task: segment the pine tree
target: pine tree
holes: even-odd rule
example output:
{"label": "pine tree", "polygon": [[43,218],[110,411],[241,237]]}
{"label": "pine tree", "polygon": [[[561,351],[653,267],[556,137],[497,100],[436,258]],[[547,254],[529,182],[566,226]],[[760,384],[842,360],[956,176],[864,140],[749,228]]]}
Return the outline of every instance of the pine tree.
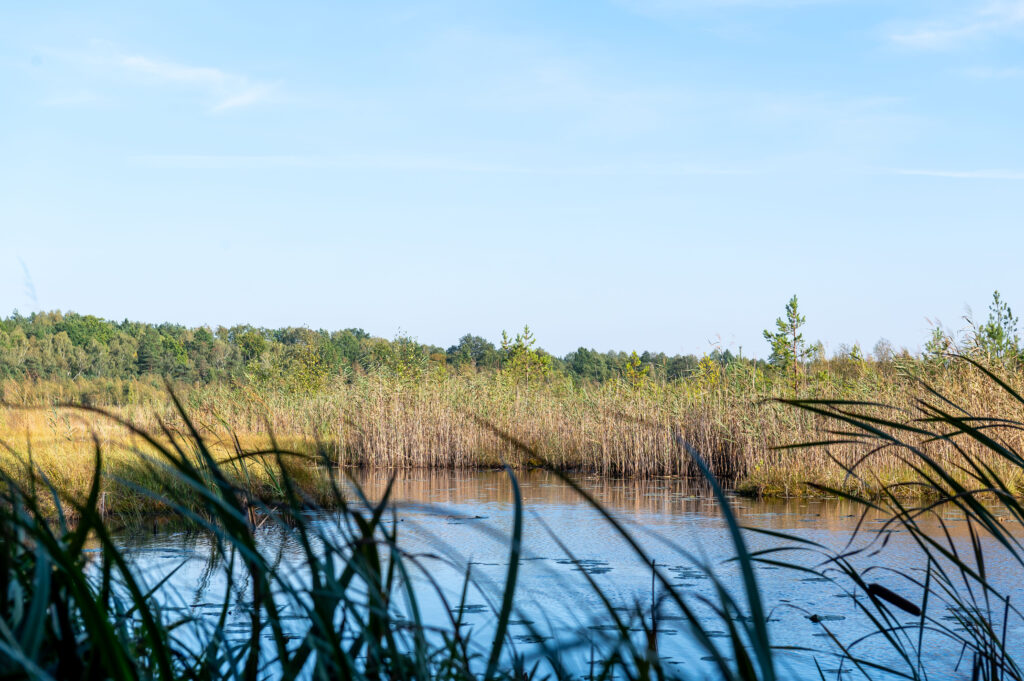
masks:
{"label": "pine tree", "polygon": [[140,374],[160,372],[161,367],[161,360],[162,340],[159,332],[148,330],[140,337],[136,358],[137,369]]}
{"label": "pine tree", "polygon": [[550,356],[534,347],[536,340],[528,325],[524,325],[523,332],[511,339],[505,331],[502,332],[501,350],[504,357],[502,371],[508,375],[516,385],[523,384],[528,395],[532,377],[535,382],[539,378],[545,376],[550,370]]}
{"label": "pine tree", "polygon": [[776,331],[773,333],[768,330],[763,331],[764,338],[770,343],[771,351],[769,362],[783,372],[792,374],[793,386],[795,391],[798,387],[799,372],[801,363],[806,359],[808,352],[803,336],[800,330],[806,321],[804,316],[799,314],[797,298],[795,294],[787,304],[785,318],[780,317],[776,321]]}
{"label": "pine tree", "polygon": [[1002,300],[999,292],[994,290],[992,303],[990,304],[988,321],[976,329],[976,344],[979,350],[991,361],[999,361],[1005,363],[1017,361],[1020,356],[1020,341],[1017,331],[1017,319],[1013,316],[1012,311],[1006,302]]}

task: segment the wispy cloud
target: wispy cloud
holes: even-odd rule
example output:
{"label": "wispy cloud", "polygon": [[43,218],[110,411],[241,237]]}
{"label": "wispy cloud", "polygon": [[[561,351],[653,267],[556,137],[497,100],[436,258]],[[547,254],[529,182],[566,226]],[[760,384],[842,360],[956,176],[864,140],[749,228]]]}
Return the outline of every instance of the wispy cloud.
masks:
{"label": "wispy cloud", "polygon": [[969,170],[965,171],[934,169],[892,169],[890,173],[899,175],[932,177],[956,179],[1024,181],[1024,171],[1004,170],[993,169],[989,170]]}
{"label": "wispy cloud", "polygon": [[133,157],[129,160],[134,164],[150,167],[189,169],[265,170],[283,168],[335,169],[348,170],[377,170],[407,172],[440,172],[570,176],[593,175],[680,175],[745,175],[758,172],[748,168],[676,163],[645,163],[623,164],[619,163],[570,165],[526,164],[510,163],[432,155],[386,154],[359,154],[336,156],[306,155],[232,155],[206,154],[184,155],[153,155]]}
{"label": "wispy cloud", "polygon": [[[696,83],[686,74],[670,80],[603,64],[583,54],[572,54],[531,36],[499,34],[462,27],[439,35],[432,53],[436,59],[459,65],[473,54],[481,74],[459,80],[458,84],[440,83],[445,92],[444,103],[487,115],[532,117],[548,129],[562,128],[575,137],[626,140],[635,145],[651,139],[698,146],[719,135],[765,134],[768,145],[791,150],[796,136],[814,146],[844,144],[853,134],[866,137],[916,124],[905,113],[905,100],[889,97],[851,96],[829,91],[773,90],[770,85],[755,89],[716,84]],[[788,137],[787,143],[773,144]]]}
{"label": "wispy cloud", "polygon": [[526,164],[432,155],[379,153],[342,155],[283,154],[243,155],[221,154],[160,154],[129,157],[129,164],[145,167],[190,170],[228,170],[261,171],[296,168],[351,171],[426,172],[552,176],[744,176],[816,173],[914,176],[971,180],[1024,181],[1024,171],[1001,169],[960,170],[916,168],[839,167],[811,162],[787,163],[784,158],[772,163],[724,165],[716,164],[657,162],[646,163]]}
{"label": "wispy cloud", "polygon": [[959,70],[958,73],[967,77],[982,80],[996,80],[1018,78],[1024,76],[1024,68],[1018,67],[1006,67],[1002,68],[986,67],[973,67]]}
{"label": "wispy cloud", "polygon": [[889,37],[895,44],[918,49],[948,49],[970,41],[982,40],[993,36],[1021,30],[1024,26],[1024,0],[998,0],[979,6],[973,11],[941,21],[934,21],[893,32]]}
{"label": "wispy cloud", "polygon": [[264,101],[272,94],[274,86],[268,83],[255,81],[247,77],[212,67],[185,65],[167,61],[162,61],[139,55],[121,55],[116,58],[116,63],[124,69],[157,81],[179,84],[196,88],[208,94],[212,99],[211,111],[218,112],[244,107]]}
{"label": "wispy cloud", "polygon": [[619,0],[618,4],[635,11],[652,14],[700,9],[754,8],[779,9],[786,9],[804,7],[811,5],[834,4],[843,0]]}
{"label": "wispy cloud", "polygon": [[103,98],[95,92],[87,90],[72,91],[57,93],[46,98],[40,103],[44,106],[58,108],[71,107],[81,107],[95,105],[103,101]]}

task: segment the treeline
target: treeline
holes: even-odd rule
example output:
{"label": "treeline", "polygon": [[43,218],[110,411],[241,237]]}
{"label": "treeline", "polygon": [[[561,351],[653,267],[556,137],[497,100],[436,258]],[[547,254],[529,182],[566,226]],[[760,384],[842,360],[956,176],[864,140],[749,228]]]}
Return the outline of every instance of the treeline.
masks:
{"label": "treeline", "polygon": [[333,378],[381,371],[399,377],[420,377],[430,372],[501,372],[528,386],[540,378],[561,375],[598,383],[621,378],[632,384],[651,381],[670,382],[740,362],[775,369],[774,375],[788,377],[796,390],[808,375],[866,366],[919,359],[931,365],[942,365],[950,353],[961,353],[1004,365],[1020,365],[1024,359],[1015,316],[996,291],[985,324],[972,323],[956,336],[936,327],[918,356],[894,348],[883,338],[869,355],[857,345],[843,346],[829,359],[822,344],[805,342],[802,331],[805,321],[794,295],[773,330],[763,331],[771,352],[766,362],[735,356],[728,350],[716,350],[702,357],[651,352],[602,352],[582,347],[559,358],[541,349],[528,326],[513,337],[503,333],[499,344],[469,333],[449,348],[427,345],[403,334],[391,339],[375,337],[358,328],[330,331],[295,327],[270,329],[244,325],[214,328],[126,321],[116,322],[78,313],[44,312],[25,316],[16,312],[0,321],[0,379],[65,379],[98,378],[125,380],[163,376],[182,382],[200,385],[239,381],[307,390],[317,390]]}
{"label": "treeline", "polygon": [[[398,374],[420,374],[434,370],[463,371],[496,371],[533,362],[541,373],[563,373],[598,382],[623,376],[631,365],[653,379],[675,380],[693,373],[701,359],[693,355],[668,356],[664,353],[601,352],[583,347],[560,358],[539,349],[528,327],[514,337],[505,336],[498,345],[470,333],[448,348],[424,344],[404,335],[391,339],[377,338],[358,328],[331,331],[302,328],[265,329],[247,325],[192,328],[172,323],[153,324],[131,321],[116,322],[89,315],[56,311],[22,315],[16,312],[0,321],[0,378],[28,379],[89,378],[133,379],[148,376],[165,376],[188,383],[205,384],[243,379],[268,381],[285,380],[311,387],[333,375],[386,371]],[[724,366],[735,359],[731,352],[715,350],[709,357]]]}

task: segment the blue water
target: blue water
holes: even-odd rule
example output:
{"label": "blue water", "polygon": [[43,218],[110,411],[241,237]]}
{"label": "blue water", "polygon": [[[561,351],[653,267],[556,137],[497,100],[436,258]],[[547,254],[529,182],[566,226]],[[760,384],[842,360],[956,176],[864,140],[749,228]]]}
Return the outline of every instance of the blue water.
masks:
{"label": "blue water", "polygon": [[[612,635],[613,621],[602,601],[602,593],[642,642],[639,621],[651,625],[653,603],[658,603],[658,655],[690,678],[715,678],[708,651],[697,645],[677,605],[664,598],[665,588],[646,563],[601,513],[553,475],[533,472],[519,477],[525,509],[523,550],[511,636],[515,649],[530,659],[556,648],[564,665],[584,678],[588,674],[591,648]],[[413,578],[424,620],[445,627],[453,615],[461,615],[479,646],[490,640],[508,566],[513,510],[511,486],[504,473],[405,472],[395,485],[393,523],[402,549],[414,558]],[[716,502],[705,491],[680,480],[641,481],[582,479],[581,484],[625,526],[673,589],[685,598],[727,657],[726,624],[711,605],[719,602],[709,570],[747,610],[733,544]],[[866,602],[864,592],[822,564],[823,554],[791,550],[771,557],[822,572],[834,580],[796,570],[760,563],[755,571],[774,646],[813,649],[805,652],[778,650],[777,665],[782,678],[817,678],[819,664],[829,678],[862,678],[831,639],[832,634],[859,657],[883,664],[911,668],[881,636],[862,637],[875,630],[859,604]],[[866,577],[919,604],[923,592],[906,578],[924,579],[922,554],[905,532],[879,532],[885,518],[832,499],[764,502],[732,497],[729,503],[744,526],[787,533],[825,545],[830,551],[867,547],[853,562]],[[176,569],[161,592],[168,606],[184,614],[215,614],[227,584],[211,538],[198,532],[128,532],[120,538],[135,564],[154,582]],[[929,633],[920,644],[929,678],[970,678],[969,664],[955,668],[962,649],[946,637]],[[300,584],[304,580],[301,549],[289,531],[269,526],[260,531],[261,548]],[[1024,601],[1020,566],[991,547],[988,578],[1015,602]],[[226,632],[244,638],[249,627],[244,584],[238,589]],[[793,541],[746,532],[750,550],[796,545]],[[362,483],[371,499],[382,493],[385,475],[364,475]],[[1011,616],[1006,639],[1024,642],[1024,622]],[[948,624],[956,614],[934,599],[929,614]],[[329,535],[339,518],[326,512],[314,520]],[[952,515],[945,520],[955,537],[965,535],[964,522]],[[921,619],[898,611],[897,623],[914,627]],[[471,582],[462,608],[457,606],[468,573]],[[287,626],[301,633],[303,621],[298,614]],[[918,648],[916,627],[909,635],[910,648]]]}

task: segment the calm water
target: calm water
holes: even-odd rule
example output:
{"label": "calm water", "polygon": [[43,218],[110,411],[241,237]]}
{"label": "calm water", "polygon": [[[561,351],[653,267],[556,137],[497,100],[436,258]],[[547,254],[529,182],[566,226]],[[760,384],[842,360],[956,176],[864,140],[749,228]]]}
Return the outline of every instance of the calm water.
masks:
{"label": "calm water", "polygon": [[[652,597],[652,572],[600,514],[554,476],[534,472],[519,477],[525,506],[524,549],[512,635],[522,653],[535,654],[553,640],[574,644],[565,661],[584,675],[589,647],[582,639],[604,636],[610,620],[584,573],[590,575],[626,618],[639,607],[649,619]],[[429,588],[421,589],[425,619],[443,623],[458,596],[468,569],[474,580],[462,614],[479,642],[486,642],[509,560],[508,537],[512,524],[512,494],[508,478],[502,473],[411,472],[400,474],[395,487],[399,541],[406,551],[422,555],[421,562],[450,598],[446,603]],[[619,481],[583,478],[581,484],[630,529],[671,582],[708,618],[709,628],[721,630],[708,607],[700,605],[700,596],[714,597],[710,580],[693,567],[696,560],[714,566],[715,572],[740,598],[737,566],[727,560],[735,553],[714,499],[679,480]],[[840,666],[825,626],[847,645],[872,630],[845,582],[833,583],[790,569],[759,565],[756,573],[771,620],[773,645],[811,647],[818,653],[780,653],[780,672],[793,679],[814,677],[813,657],[835,678]],[[155,579],[180,566],[165,588],[169,602],[186,612],[212,611],[226,586],[216,568],[209,539],[196,533],[126,533],[121,539],[136,563]],[[730,504],[745,526],[795,534],[838,550],[846,546],[859,519],[859,509],[835,500],[756,501],[733,497]],[[879,566],[866,577],[920,603],[921,593],[901,575],[923,577],[921,556],[905,534],[879,532],[883,517],[868,515],[854,545],[874,542],[881,551],[859,560],[858,567]],[[671,604],[659,607],[661,655],[700,678],[712,669],[689,642],[687,625]],[[931,678],[970,678],[964,667],[953,672],[960,650],[940,639],[925,640]],[[300,553],[290,537],[276,529],[262,533],[264,548],[301,577]],[[1024,586],[1014,563],[1000,562],[994,552],[989,564],[990,578],[1017,602],[1024,600]],[[854,648],[863,657],[881,662],[892,661],[891,650],[876,636]],[[753,550],[791,543],[750,532],[746,539]],[[387,479],[382,475],[369,475],[362,481],[371,499],[380,494]],[[819,565],[822,556],[788,552],[783,559],[809,566]],[[1024,626],[1016,619],[1009,621],[1008,640],[1024,642]],[[246,614],[239,609],[228,630],[244,634]],[[954,532],[966,533],[966,524],[949,517]],[[842,671],[841,678],[859,678],[858,673]],[[333,519],[326,515],[317,521],[329,526]]]}

